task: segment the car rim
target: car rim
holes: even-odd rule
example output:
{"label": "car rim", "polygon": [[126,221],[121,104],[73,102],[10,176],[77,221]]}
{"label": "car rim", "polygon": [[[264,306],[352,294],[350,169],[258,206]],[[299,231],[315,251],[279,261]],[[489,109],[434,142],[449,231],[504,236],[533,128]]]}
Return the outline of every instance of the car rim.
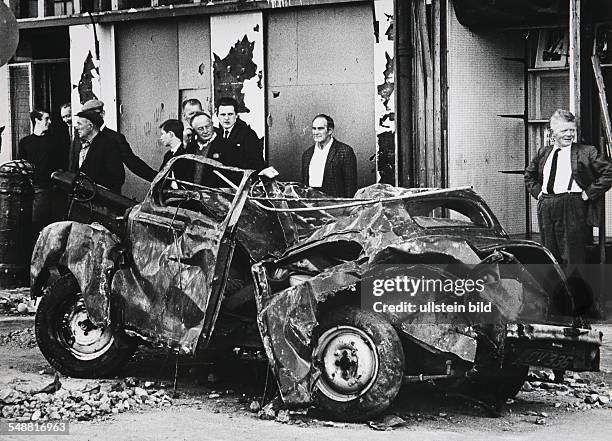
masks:
{"label": "car rim", "polygon": [[350,326],[337,326],[325,332],[319,339],[314,356],[319,361],[322,368],[322,375],[318,378],[317,387],[325,396],[336,401],[350,401],[366,393],[372,386],[377,376],[379,364],[378,354],[375,345],[370,336],[360,329]]}
{"label": "car rim", "polygon": [[97,358],[107,352],[114,340],[110,327],[96,327],[90,320],[83,300],[80,296],[77,301],[65,305],[66,307],[60,315],[59,338],[64,345],[77,359],[84,360],[92,360]]}

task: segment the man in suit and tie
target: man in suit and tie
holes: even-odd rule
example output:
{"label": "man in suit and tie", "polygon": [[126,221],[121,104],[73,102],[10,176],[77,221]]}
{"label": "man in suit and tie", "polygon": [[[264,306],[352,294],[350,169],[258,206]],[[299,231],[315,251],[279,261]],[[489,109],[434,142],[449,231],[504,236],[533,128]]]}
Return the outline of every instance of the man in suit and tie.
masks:
{"label": "man in suit and tie", "polygon": [[577,128],[574,114],[566,110],[560,109],[554,112],[550,119],[551,137],[555,144],[541,148],[525,171],[525,184],[531,195],[538,200],[537,214],[542,242],[552,253],[559,262],[567,265],[585,263],[585,246],[588,235],[585,226],[591,227],[599,224],[599,208],[604,199],[604,194],[612,185],[612,163],[598,156],[598,150],[593,146],[574,143]]}
{"label": "man in suit and tie", "polygon": [[120,148],[116,140],[101,130],[103,122],[101,115],[97,112],[90,110],[78,112],[77,117],[76,128],[78,132],[81,144],[77,159],[78,171],[82,172],[89,176],[95,183],[103,186],[119,194],[125,179],[125,173],[120,152]]}
{"label": "man in suit and tie", "polygon": [[[124,135],[107,127],[103,122],[101,130],[107,136],[113,139],[118,146],[122,163],[133,173],[143,179],[150,182],[153,180],[157,173],[139,157],[135,155],[126,139]],[[104,104],[101,100],[93,99],[84,103],[81,111],[93,111],[99,114],[103,120],[105,116]],[[73,149],[70,162],[73,166],[72,171],[78,157],[78,151]]]}
{"label": "man in suit and tie", "polygon": [[312,120],[312,133],[315,144],[304,152],[302,158],[302,182],[311,187],[316,188],[331,196],[348,198],[353,197],[357,189],[357,172],[356,157],[351,147],[333,138],[335,125],[333,120],[329,115],[319,114]]}
{"label": "man in suit and tie", "polygon": [[217,153],[219,157],[219,161],[226,165],[246,169],[253,169],[260,172],[265,166],[263,155],[263,144],[253,129],[238,117],[238,103],[232,97],[224,97],[219,100],[217,104],[217,117],[219,121],[219,128],[216,130],[219,140],[214,144],[215,150],[213,154]]}

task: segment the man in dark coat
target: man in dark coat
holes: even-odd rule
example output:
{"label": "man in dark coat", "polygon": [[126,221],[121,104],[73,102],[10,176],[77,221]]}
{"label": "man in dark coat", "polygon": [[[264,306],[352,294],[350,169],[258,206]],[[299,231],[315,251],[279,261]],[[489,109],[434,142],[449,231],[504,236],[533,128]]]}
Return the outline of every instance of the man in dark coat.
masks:
{"label": "man in dark coat", "polygon": [[101,130],[103,120],[99,113],[91,110],[79,112],[76,126],[81,142],[81,146],[77,160],[78,170],[89,176],[94,182],[120,194],[122,186],[125,180],[125,173],[121,159],[120,148],[116,139]]}
{"label": "man in dark coat", "polygon": [[[150,182],[153,180],[157,173],[139,157],[135,155],[126,139],[124,135],[109,128],[102,122],[101,130],[107,136],[113,139],[118,146],[122,163],[133,173],[143,179]],[[83,106],[81,111],[93,111],[99,114],[103,120],[105,115],[104,104],[101,100],[93,99],[86,102]],[[73,147],[70,157],[71,171],[75,171],[80,147]]]}
{"label": "man in dark coat", "polygon": [[331,196],[352,198],[357,190],[357,172],[356,157],[351,147],[333,138],[333,133],[335,126],[333,119],[327,115],[319,114],[312,121],[312,133],[315,144],[304,152],[302,158],[302,182],[306,185],[318,189]]}
{"label": "man in dark coat", "polygon": [[53,215],[52,184],[51,175],[54,171],[65,168],[65,151],[56,137],[49,133],[51,123],[50,114],[42,110],[33,110],[30,114],[33,129],[33,133],[23,138],[19,142],[18,155],[19,159],[24,159],[30,162],[34,168],[32,179],[34,190],[32,213],[33,240],[35,241],[43,227],[52,222]]}
{"label": "man in dark coat", "polygon": [[[168,119],[160,125],[161,132],[159,140],[163,146],[169,149],[164,155],[160,168],[160,172],[171,159],[187,153],[186,149],[182,141],[184,129],[183,123],[176,119]],[[174,165],[171,174],[172,178],[184,181],[191,181],[193,176],[193,166],[187,161],[177,161]],[[175,182],[172,185],[173,188],[178,188]]]}
{"label": "man in dark coat", "polygon": [[585,250],[586,240],[585,227],[598,225],[599,209],[606,191],[612,186],[612,163],[597,156],[599,151],[593,146],[577,144],[573,142],[576,132],[576,123],[574,115],[566,110],[558,109],[550,118],[551,135],[555,145],[542,147],[525,171],[525,185],[532,196],[538,200],[538,219],[543,245],[549,249],[560,263],[575,264],[585,263]]}
{"label": "man in dark coat", "polygon": [[211,151],[211,156],[225,165],[246,169],[252,169],[259,171],[265,167],[265,163],[263,157],[263,144],[252,128],[238,117],[238,103],[232,98],[226,97],[220,99],[217,105],[217,115],[219,122],[219,127],[216,131],[217,136],[217,140],[213,145]]}

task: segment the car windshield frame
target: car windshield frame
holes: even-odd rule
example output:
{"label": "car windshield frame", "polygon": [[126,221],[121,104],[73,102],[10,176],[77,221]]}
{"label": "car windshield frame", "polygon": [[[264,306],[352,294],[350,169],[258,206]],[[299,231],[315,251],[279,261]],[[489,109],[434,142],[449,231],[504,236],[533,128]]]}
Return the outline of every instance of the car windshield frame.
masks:
{"label": "car windshield frame", "polygon": [[[442,197],[431,196],[421,199],[406,201],[406,209],[409,215],[416,225],[426,230],[442,228],[444,229],[457,227],[460,228],[496,230],[497,224],[496,220],[486,205],[480,201],[463,196],[453,195],[446,195]],[[439,217],[415,214],[411,207],[418,204],[424,204],[431,205],[427,212],[437,209],[448,210],[452,210],[470,219],[470,221],[464,221],[460,219],[453,219],[451,216]],[[470,216],[452,207],[444,207],[444,205],[458,203],[469,204],[470,207],[476,210],[484,224],[480,224],[473,221],[474,216]],[[422,221],[422,219],[429,219],[433,219],[432,224],[437,218],[448,223],[437,225],[432,225]]]}

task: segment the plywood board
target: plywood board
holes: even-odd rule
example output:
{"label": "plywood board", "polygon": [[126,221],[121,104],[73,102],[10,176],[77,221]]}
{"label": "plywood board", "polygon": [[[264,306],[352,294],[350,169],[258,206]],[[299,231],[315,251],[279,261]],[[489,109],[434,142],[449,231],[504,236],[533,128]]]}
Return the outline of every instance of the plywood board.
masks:
{"label": "plywood board", "polygon": [[182,19],[178,24],[178,57],[179,89],[210,89],[211,81],[211,73],[212,69],[210,51],[210,25],[208,16],[200,16],[196,17]]}
{"label": "plywood board", "polygon": [[[158,169],[166,150],[158,142],[160,132],[159,125],[167,119],[178,117],[178,88],[179,76],[176,61],[178,56],[177,27],[176,22],[134,22],[117,25],[117,51],[118,95],[121,111],[119,129],[126,137],[134,152],[152,167]],[[141,200],[149,187],[149,183],[126,171],[126,182],[123,188],[124,194]]]}
{"label": "plywood board", "polygon": [[374,37],[371,5],[362,4],[358,5],[340,5],[317,8],[300,9],[298,13],[287,11],[269,11],[267,23],[267,68],[270,73],[267,92],[268,120],[268,143],[269,163],[279,169],[282,180],[297,181],[301,179],[301,158],[303,151],[313,144],[311,125],[313,117],[320,113],[326,113],[334,119],[336,127],[334,136],[353,147],[358,160],[358,186],[365,186],[375,182],[375,164],[372,160],[376,151],[376,136],[374,108],[377,96],[374,86]]}

